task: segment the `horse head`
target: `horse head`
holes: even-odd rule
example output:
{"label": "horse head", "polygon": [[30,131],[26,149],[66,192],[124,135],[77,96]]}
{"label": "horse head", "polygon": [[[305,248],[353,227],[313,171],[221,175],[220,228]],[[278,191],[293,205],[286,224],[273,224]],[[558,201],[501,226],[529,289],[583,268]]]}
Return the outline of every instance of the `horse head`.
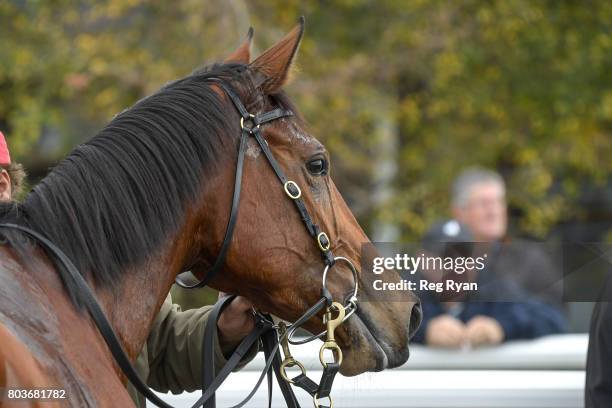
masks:
{"label": "horse head", "polygon": [[[257,308],[293,322],[320,298],[324,265],[320,247],[309,233],[299,212],[255,139],[251,137],[248,141],[244,164],[239,211],[230,248],[225,259],[223,271],[212,280],[211,286],[227,292],[239,294],[251,299]],[[362,246],[370,242],[332,180],[333,167],[324,145],[312,135],[283,89],[290,76],[304,30],[303,20],[281,40],[252,61],[250,55],[252,30],[246,40],[225,62],[238,65],[237,74],[228,80],[247,110],[254,116],[277,109],[291,110],[294,114],[261,125],[260,131],[282,172],[298,187],[301,199],[313,221],[329,241],[333,254],[347,259],[354,265],[360,265]],[[355,314],[337,329],[337,340],[345,356],[341,371],[344,375],[354,375],[367,371],[376,371],[401,365],[408,359],[408,341],[420,323],[421,313],[417,298],[409,292],[394,296],[394,302],[384,301],[374,294],[370,276],[358,272],[356,283],[348,262],[336,262],[329,270],[326,282],[334,300],[343,303],[348,301],[356,284],[361,292],[360,297],[372,300],[360,303]],[[215,173],[207,178],[195,210],[196,240],[188,263],[196,276],[205,277],[223,243],[230,215],[237,160],[235,144],[226,151]],[[230,99],[220,87],[212,84],[235,127],[229,131],[238,136],[241,117]],[[321,319],[311,319],[304,327],[317,334],[324,329]],[[384,279],[398,279],[390,272]]]}

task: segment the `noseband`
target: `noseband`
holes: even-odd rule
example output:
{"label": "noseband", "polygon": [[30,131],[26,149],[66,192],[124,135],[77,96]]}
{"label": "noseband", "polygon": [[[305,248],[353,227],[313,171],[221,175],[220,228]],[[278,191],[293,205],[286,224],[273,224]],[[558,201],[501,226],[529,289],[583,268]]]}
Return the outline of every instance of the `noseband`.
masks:
{"label": "noseband", "polygon": [[[285,194],[293,201],[307,230],[320,251],[324,265],[320,300],[289,326],[282,322],[275,324],[271,316],[255,311],[256,328],[245,337],[215,377],[214,343],[217,338],[217,321],[222,311],[236,296],[229,296],[220,300],[210,312],[204,335],[203,354],[203,394],[191,407],[216,408],[215,392],[254,344],[261,340],[265,356],[265,367],[254,388],[244,400],[232,408],[242,407],[251,399],[263,381],[264,377],[268,377],[269,407],[272,400],[272,371],[274,373],[288,408],[301,408],[291,386],[300,387],[311,395],[316,407],[328,408],[320,404],[319,399],[329,398],[329,408],[334,406],[330,394],[334,379],[342,362],[342,352],[334,337],[334,331],[356,311],[358,289],[357,272],[350,259],[332,254],[330,238],[312,219],[302,199],[302,192],[298,184],[287,177],[276,160],[261,132],[261,125],[285,117],[294,115],[291,111],[278,108],[265,113],[254,115],[248,112],[238,96],[226,82],[218,78],[210,78],[210,82],[217,84],[228,96],[240,115],[241,136],[239,146],[231,211],[221,249],[212,267],[203,280],[192,284],[185,281],[183,276],[178,276],[176,282],[179,286],[190,289],[204,287],[222,270],[231,243],[238,214],[244,161],[248,139],[252,137],[256,140],[280,182]],[[73,283],[78,289],[78,295],[104,339],[118,365],[129,380],[139,392],[155,405],[162,408],[173,408],[162,400],[139,378],[115,333],[83,276],[61,249],[41,234],[25,226],[13,224],[0,224],[0,229],[11,229],[18,230],[35,240],[64,267]],[[324,338],[324,342],[320,350],[319,357],[324,371],[319,384],[307,377],[305,367],[291,355],[288,344],[301,344]],[[345,263],[352,272],[354,283],[353,292],[344,305],[333,301],[331,293],[327,287],[327,274],[339,262]],[[303,339],[294,339],[295,331],[324,309],[323,319],[326,329],[320,333]],[[296,365],[302,373],[291,379],[285,370]],[[332,361],[326,361],[325,351],[332,351]],[[282,345],[284,359],[279,353]]]}

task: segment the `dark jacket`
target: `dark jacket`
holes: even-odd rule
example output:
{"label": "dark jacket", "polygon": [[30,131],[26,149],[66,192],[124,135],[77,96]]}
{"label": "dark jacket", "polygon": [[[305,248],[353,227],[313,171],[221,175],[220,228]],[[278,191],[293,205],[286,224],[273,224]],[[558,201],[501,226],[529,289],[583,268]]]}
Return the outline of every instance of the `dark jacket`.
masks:
{"label": "dark jacket", "polygon": [[[462,303],[460,312],[452,315],[466,323],[474,317],[480,315],[493,318],[502,326],[505,335],[504,340],[531,339],[550,334],[566,332],[566,320],[562,313],[556,308],[540,301],[535,300],[527,302],[500,302],[468,301]],[[419,343],[424,343],[426,330],[429,322],[432,318],[448,313],[442,303],[426,298],[420,294],[423,308],[423,321],[412,341]]]}
{"label": "dark jacket", "polygon": [[560,263],[563,258],[559,252],[560,248],[554,244],[516,239],[508,239],[503,242],[496,244],[496,251],[495,258],[490,267],[492,273],[499,277],[505,277],[518,283],[531,298],[535,298],[546,303],[557,307],[564,312],[563,298],[562,267]]}
{"label": "dark jacket", "polygon": [[562,309],[535,298],[524,290],[515,282],[505,277],[493,276],[489,270],[485,269],[479,275],[477,280],[478,290],[465,299],[454,310],[447,310],[434,292],[418,292],[423,307],[423,320],[419,329],[412,340],[418,343],[424,343],[426,330],[431,319],[444,314],[451,314],[465,323],[477,315],[481,315],[493,318],[501,325],[504,331],[504,340],[531,339],[550,334],[562,333],[567,330],[567,323]]}

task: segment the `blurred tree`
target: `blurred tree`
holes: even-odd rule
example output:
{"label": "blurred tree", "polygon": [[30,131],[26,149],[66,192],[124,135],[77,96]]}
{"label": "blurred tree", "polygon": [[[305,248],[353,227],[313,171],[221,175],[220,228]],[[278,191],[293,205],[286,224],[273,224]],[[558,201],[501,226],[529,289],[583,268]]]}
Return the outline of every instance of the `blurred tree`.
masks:
{"label": "blurred tree", "polygon": [[114,115],[171,80],[185,75],[212,58],[220,58],[237,44],[246,32],[248,17],[243,1],[209,1],[187,0],[178,2],[134,0],[110,0],[102,2],[87,0],[62,0],[43,2],[14,0],[0,3],[0,121],[0,127],[6,130],[15,156],[33,166],[37,160],[54,160],[63,155],[77,143],[89,137]]}
{"label": "blurred tree", "polygon": [[[448,213],[449,186],[454,176],[464,167],[478,164],[498,169],[508,180],[509,199],[522,232],[542,237],[563,218],[587,219],[578,199],[590,189],[611,189],[612,157],[612,3],[604,1],[576,2],[506,0],[502,1],[366,1],[301,2],[284,0],[249,2],[257,27],[275,27],[266,38],[278,35],[276,27],[288,27],[300,13],[307,15],[307,34],[299,61],[303,72],[294,92],[316,131],[335,155],[335,168],[341,167],[341,184],[363,219],[399,226],[402,239],[417,239],[429,224]],[[366,197],[382,168],[377,142],[388,139],[388,128],[395,129],[393,192],[381,203],[378,197]],[[602,214],[610,223],[610,208]]]}
{"label": "blurred tree", "polygon": [[[117,113],[168,81],[184,75],[207,60],[219,60],[243,38],[250,23],[256,28],[255,47],[260,51],[280,38],[303,13],[307,18],[307,32],[298,62],[302,72],[289,91],[312,124],[313,133],[324,141],[333,155],[332,174],[367,231],[379,239],[416,239],[432,221],[447,214],[449,183],[463,167],[478,164],[496,168],[508,179],[510,200],[520,231],[543,237],[559,220],[591,218],[579,200],[586,190],[609,188],[612,169],[612,77],[612,4],[605,1],[576,2],[540,1],[401,1],[345,0],[302,2],[295,0],[213,1],[185,0],[169,2],[161,0],[56,0],[49,2],[15,0],[0,2],[0,128],[7,131],[15,156],[32,168],[45,168]],[[610,217],[609,209],[597,216]]]}

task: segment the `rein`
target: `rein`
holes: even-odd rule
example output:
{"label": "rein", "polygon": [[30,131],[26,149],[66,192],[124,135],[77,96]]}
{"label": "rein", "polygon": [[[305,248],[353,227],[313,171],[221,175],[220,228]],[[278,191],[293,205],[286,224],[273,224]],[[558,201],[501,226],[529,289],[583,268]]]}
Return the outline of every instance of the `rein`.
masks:
{"label": "rein", "polygon": [[[297,320],[288,326],[283,322],[275,324],[271,317],[254,310],[256,328],[244,338],[215,377],[214,342],[217,337],[217,321],[222,311],[236,296],[228,296],[218,301],[209,314],[203,340],[203,382],[202,395],[191,407],[216,408],[215,393],[222,383],[237,366],[253,345],[261,339],[265,357],[265,367],[253,389],[244,400],[231,408],[240,408],[250,400],[267,375],[269,408],[272,402],[272,371],[274,373],[288,408],[301,408],[291,385],[301,388],[312,396],[315,407],[333,408],[331,393],[333,382],[342,362],[342,352],[334,337],[335,330],[356,311],[358,286],[356,269],[348,258],[333,255],[329,238],[312,219],[301,197],[302,193],[300,187],[286,176],[269,147],[260,130],[262,124],[293,115],[291,111],[278,108],[258,115],[249,113],[233,89],[220,78],[208,79],[221,87],[228,96],[240,115],[241,132],[230,216],[220,251],[211,269],[203,280],[195,283],[187,283],[181,275],[177,276],[176,283],[181,287],[190,289],[204,287],[222,270],[232,239],[238,215],[244,160],[248,138],[252,136],[256,140],[280,182],[286,195],[293,201],[307,230],[318,246],[324,263],[321,298]],[[0,229],[12,229],[21,231],[36,241],[65,268],[73,284],[78,287],[78,294],[119,366],[128,379],[141,394],[159,408],[173,408],[155,395],[138,376],[105,315],[86,281],[68,257],[52,242],[39,233],[24,226],[13,224],[0,224]],[[319,384],[308,377],[304,366],[291,355],[289,344],[304,344],[316,339],[325,339],[318,356],[324,371]],[[344,305],[334,302],[326,284],[328,272],[338,261],[346,263],[353,274],[354,286],[352,294]],[[297,340],[293,338],[296,330],[324,309],[323,319],[326,329],[321,333]],[[301,373],[291,379],[287,373],[287,368],[298,367]],[[326,361],[325,351],[331,351],[332,361]],[[320,399],[329,399],[329,406],[320,405]],[[282,347],[284,358],[280,359]]]}

